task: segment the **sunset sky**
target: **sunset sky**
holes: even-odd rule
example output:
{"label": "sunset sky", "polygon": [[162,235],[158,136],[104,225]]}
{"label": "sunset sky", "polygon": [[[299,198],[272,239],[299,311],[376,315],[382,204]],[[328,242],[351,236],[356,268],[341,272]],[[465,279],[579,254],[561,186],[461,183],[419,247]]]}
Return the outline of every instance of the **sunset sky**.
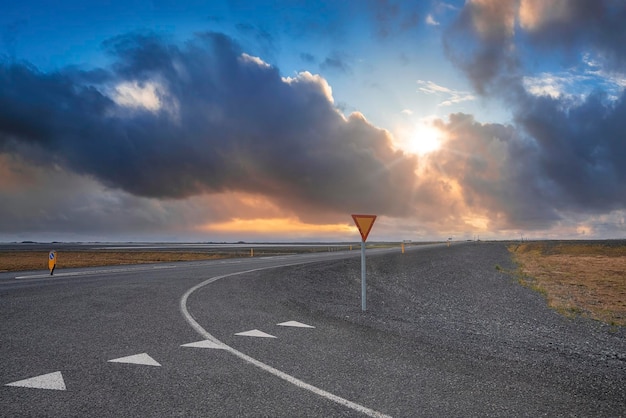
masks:
{"label": "sunset sky", "polygon": [[0,241],[359,241],[351,213],[379,215],[368,240],[407,240],[557,238],[626,238],[626,3],[622,0],[314,1],[24,0],[0,4]]}

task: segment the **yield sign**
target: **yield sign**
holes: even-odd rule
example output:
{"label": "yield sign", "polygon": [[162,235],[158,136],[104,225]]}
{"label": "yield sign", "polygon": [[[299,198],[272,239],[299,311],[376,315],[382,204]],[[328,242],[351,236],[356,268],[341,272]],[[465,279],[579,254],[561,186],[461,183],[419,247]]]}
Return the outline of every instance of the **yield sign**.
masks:
{"label": "yield sign", "polygon": [[377,215],[361,215],[353,214],[352,217],[361,235],[363,243],[365,242],[372,227],[376,219]]}

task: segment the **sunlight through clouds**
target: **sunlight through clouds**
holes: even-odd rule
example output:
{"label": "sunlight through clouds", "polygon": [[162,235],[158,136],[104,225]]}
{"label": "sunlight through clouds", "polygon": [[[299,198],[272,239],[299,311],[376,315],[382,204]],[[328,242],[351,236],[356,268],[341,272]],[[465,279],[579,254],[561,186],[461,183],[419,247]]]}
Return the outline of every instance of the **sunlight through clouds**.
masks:
{"label": "sunlight through clouds", "polygon": [[424,156],[440,148],[444,139],[444,132],[439,129],[434,123],[435,117],[428,117],[420,119],[407,129],[399,129],[397,134],[398,138],[394,137],[394,143],[401,149],[407,152],[420,156]]}

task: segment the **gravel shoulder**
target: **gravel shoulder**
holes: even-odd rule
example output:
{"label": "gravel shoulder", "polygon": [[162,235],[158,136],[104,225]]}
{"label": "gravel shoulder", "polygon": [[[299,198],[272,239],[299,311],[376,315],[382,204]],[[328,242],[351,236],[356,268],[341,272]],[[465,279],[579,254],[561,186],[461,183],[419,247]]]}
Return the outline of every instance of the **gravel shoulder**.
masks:
{"label": "gravel shoulder", "polygon": [[[198,318],[210,318],[213,323],[238,322],[237,326],[262,318],[309,318],[333,330],[332,337],[318,337],[314,345],[308,340],[292,343],[291,350],[297,353],[258,348],[258,344],[223,336],[243,351],[322,386],[332,384],[325,376],[340,372],[349,377],[349,382],[334,388],[348,398],[362,400],[365,404],[395,416],[626,416],[626,333],[624,327],[612,327],[586,318],[567,318],[550,309],[541,295],[521,285],[502,270],[515,268],[505,243],[466,243],[446,248],[422,249],[367,258],[368,282],[368,312],[360,311],[360,262],[358,258],[257,272],[240,279],[218,281],[196,295],[191,307]],[[226,319],[214,316],[215,307],[232,305],[239,317]],[[304,351],[317,370],[301,370],[294,366]]]}

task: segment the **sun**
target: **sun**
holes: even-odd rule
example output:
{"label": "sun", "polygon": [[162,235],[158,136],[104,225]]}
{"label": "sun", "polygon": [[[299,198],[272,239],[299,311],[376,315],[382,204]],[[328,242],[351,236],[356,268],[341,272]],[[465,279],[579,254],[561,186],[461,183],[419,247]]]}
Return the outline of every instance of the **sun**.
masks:
{"label": "sun", "polygon": [[442,143],[443,132],[433,125],[431,121],[423,120],[417,123],[412,131],[407,133],[400,141],[400,147],[405,151],[420,156],[422,156],[437,150],[441,147]]}

